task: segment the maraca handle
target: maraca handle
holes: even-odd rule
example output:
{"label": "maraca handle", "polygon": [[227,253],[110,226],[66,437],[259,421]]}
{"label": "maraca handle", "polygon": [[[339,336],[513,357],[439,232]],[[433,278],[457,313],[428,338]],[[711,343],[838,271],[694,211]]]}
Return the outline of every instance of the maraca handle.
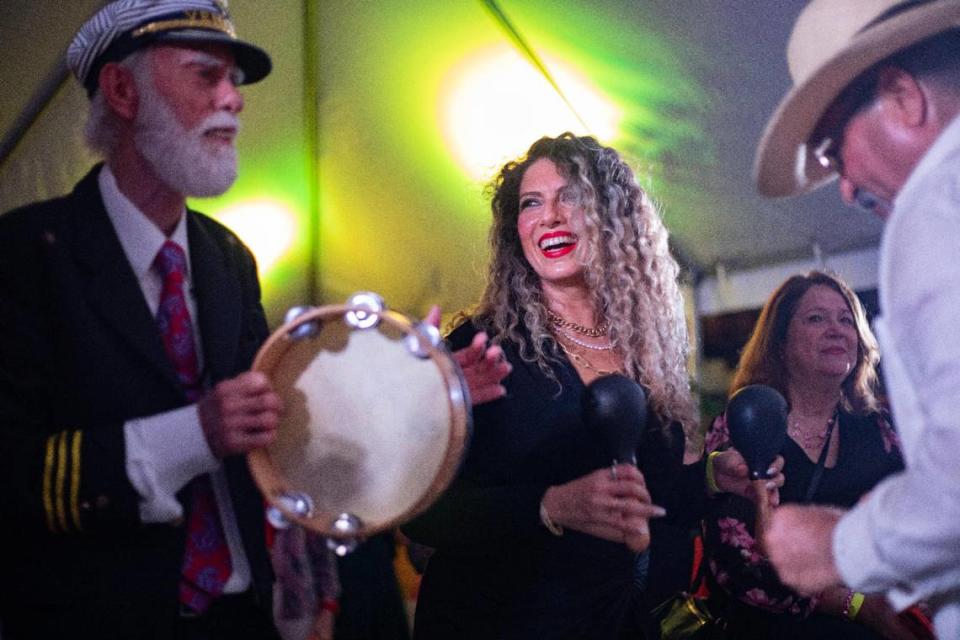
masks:
{"label": "maraca handle", "polygon": [[[633,533],[626,534],[624,541],[627,547],[632,551],[636,553],[642,552],[648,548],[650,543],[649,523],[648,520],[645,524],[643,532]],[[628,456],[622,455],[623,461],[636,466],[637,464],[636,456],[632,453]],[[611,466],[611,473],[614,478],[617,478],[616,465],[620,463],[619,459],[614,459]]]}
{"label": "maraca handle", "polygon": [[650,543],[650,538],[649,529],[647,532],[641,533],[636,533],[628,534],[625,538],[625,544],[630,550],[636,553],[642,552],[648,548]]}
{"label": "maraca handle", "polygon": [[772,508],[769,501],[769,494],[766,485],[769,480],[760,478],[752,481],[756,496],[756,507],[755,538],[758,550],[761,554],[766,555],[765,549],[763,543],[764,536],[769,524],[770,519],[772,512]]}

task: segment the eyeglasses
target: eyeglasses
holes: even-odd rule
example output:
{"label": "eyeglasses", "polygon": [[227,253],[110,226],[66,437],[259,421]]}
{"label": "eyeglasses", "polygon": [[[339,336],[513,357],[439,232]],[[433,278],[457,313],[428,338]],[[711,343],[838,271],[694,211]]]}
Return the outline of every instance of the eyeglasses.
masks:
{"label": "eyeglasses", "polygon": [[[840,152],[843,142],[845,129],[854,116],[873,102],[876,78],[864,77],[845,89],[835,101],[833,105],[824,115],[810,139],[819,140],[812,152],[817,162],[826,170],[843,175],[844,169]],[[853,205],[863,211],[884,217],[891,211],[892,205],[889,201],[863,188],[855,187],[853,194]]]}
{"label": "eyeglasses", "polygon": [[843,173],[839,154],[843,143],[844,132],[851,119],[875,100],[879,73],[875,71],[867,71],[843,89],[824,113],[810,137],[810,141],[819,141],[814,150],[814,155],[823,168]]}
{"label": "eyeglasses", "polygon": [[811,136],[811,140],[820,140],[813,150],[813,154],[817,161],[824,169],[842,174],[843,168],[840,152],[844,141],[844,133],[847,126],[853,118],[858,113],[872,101],[870,96],[848,88],[835,100],[833,104],[825,113]]}
{"label": "eyeglasses", "polygon": [[[831,137],[826,137],[813,149],[813,154],[819,164],[825,169],[843,176],[843,166],[839,151],[840,145],[835,143]],[[853,206],[868,213],[884,217],[888,215],[892,209],[892,204],[886,199],[876,195],[866,189],[855,187],[853,193]]]}
{"label": "eyeglasses", "polygon": [[821,141],[813,150],[813,154],[817,161],[824,169],[841,174],[842,172],[842,164],[839,152],[839,144],[834,144],[834,138],[826,135]]}

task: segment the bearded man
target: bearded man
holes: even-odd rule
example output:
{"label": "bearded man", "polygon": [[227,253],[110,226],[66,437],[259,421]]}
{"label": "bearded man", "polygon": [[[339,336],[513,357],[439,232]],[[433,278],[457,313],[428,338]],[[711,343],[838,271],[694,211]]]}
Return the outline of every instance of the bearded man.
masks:
{"label": "bearded man", "polygon": [[185,206],[186,197],[222,194],[236,177],[235,140],[243,99],[236,86],[263,79],[272,67],[267,53],[236,38],[224,1],[119,0],[104,7],[83,26],[68,49],[68,65],[92,98],[87,140],[105,158],[66,196],[0,215],[0,468],[2,539],[0,555],[0,623],[2,638],[274,638],[271,616],[271,575],[264,537],[263,505],[241,455],[274,439],[281,406],[266,377],[247,371],[267,332],[253,256],[233,232]]}

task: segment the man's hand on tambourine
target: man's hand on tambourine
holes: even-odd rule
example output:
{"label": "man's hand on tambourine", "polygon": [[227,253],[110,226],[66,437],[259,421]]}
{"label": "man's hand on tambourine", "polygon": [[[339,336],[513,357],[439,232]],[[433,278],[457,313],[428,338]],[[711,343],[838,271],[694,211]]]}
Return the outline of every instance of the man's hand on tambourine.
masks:
{"label": "man's hand on tambourine", "polygon": [[282,408],[280,398],[274,391],[267,376],[259,372],[246,372],[234,378],[220,382],[198,402],[199,419],[207,442],[214,455],[220,459],[228,455],[243,453],[270,444],[275,438]]}
{"label": "man's hand on tambourine", "polygon": [[[468,387],[472,403],[476,405],[494,400],[505,395],[507,389],[500,383],[512,371],[512,366],[506,360],[502,350],[499,346],[488,346],[489,339],[486,333],[480,332],[474,336],[471,344],[453,353],[453,357],[461,369]],[[424,321],[438,328],[441,314],[439,306],[433,306]]]}

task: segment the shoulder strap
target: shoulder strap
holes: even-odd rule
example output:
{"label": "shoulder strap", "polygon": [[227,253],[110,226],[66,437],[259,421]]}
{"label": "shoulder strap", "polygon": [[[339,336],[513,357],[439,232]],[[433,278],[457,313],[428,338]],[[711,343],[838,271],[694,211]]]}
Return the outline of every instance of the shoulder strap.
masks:
{"label": "shoulder strap", "polygon": [[825,462],[830,446],[833,431],[835,427],[839,422],[840,418],[839,410],[838,409],[828,427],[823,446],[811,479],[804,496],[803,503],[807,503],[811,502],[820,484],[825,466]]}

